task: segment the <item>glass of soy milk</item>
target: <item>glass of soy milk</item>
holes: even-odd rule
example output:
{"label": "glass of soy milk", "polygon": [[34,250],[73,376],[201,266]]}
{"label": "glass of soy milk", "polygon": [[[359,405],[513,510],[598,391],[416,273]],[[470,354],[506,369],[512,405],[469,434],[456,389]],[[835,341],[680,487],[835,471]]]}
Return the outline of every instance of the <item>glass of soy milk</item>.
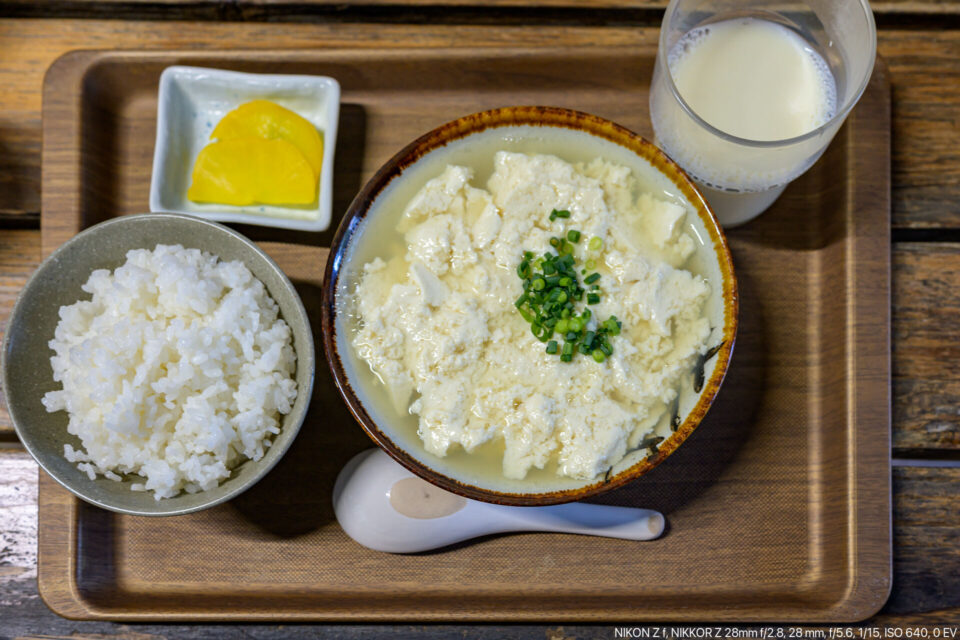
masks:
{"label": "glass of soy milk", "polygon": [[779,197],[789,182],[801,175],[819,158],[866,87],[873,69],[876,47],[876,26],[867,0],[802,0],[795,2],[775,2],[768,0],[670,0],[663,21],[650,95],[651,118],[657,142],[698,184],[724,227],[738,226],[762,213]]}

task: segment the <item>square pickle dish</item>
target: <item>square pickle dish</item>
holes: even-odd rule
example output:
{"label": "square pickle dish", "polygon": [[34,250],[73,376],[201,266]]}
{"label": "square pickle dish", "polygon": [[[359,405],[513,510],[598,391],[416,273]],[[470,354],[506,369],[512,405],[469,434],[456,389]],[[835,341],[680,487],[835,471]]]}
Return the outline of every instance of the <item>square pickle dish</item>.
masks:
{"label": "square pickle dish", "polygon": [[[156,136],[150,193],[150,212],[184,213],[220,222],[242,223],[306,231],[325,231],[331,220],[334,152],[336,142],[340,100],[340,85],[334,78],[323,76],[244,73],[203,67],[170,66],[160,76]],[[210,142],[210,134],[224,115],[243,104],[258,99],[267,99],[295,112],[313,124],[322,135],[324,145],[318,197],[313,205],[299,206],[250,205],[240,206],[194,203],[186,197],[194,164],[201,149]]]}
{"label": "square pickle dish", "polygon": [[[853,621],[869,617],[886,602],[891,582],[890,479],[890,87],[881,61],[863,97],[821,160],[758,219],[728,233],[740,289],[740,330],[725,384],[704,422],[677,452],[651,473],[596,501],[660,510],[669,520],[665,536],[645,543],[557,534],[502,535],[430,553],[403,556],[370,551],[352,541],[335,521],[330,494],[338,471],[353,455],[372,446],[336,392],[327,364],[318,360],[313,398],[301,432],[280,464],[244,496],[204,512],[161,521],[112,514],[86,505],[41,473],[38,517],[40,594],[53,610],[70,618],[133,621],[551,621]],[[555,46],[556,30],[531,27],[524,37],[533,44],[505,47],[500,33],[464,44],[462,29],[454,25],[428,47],[383,48],[374,35],[350,35],[352,46],[283,51],[76,51],[59,59],[45,76],[41,234],[44,255],[94,222],[146,209],[159,76],[170,65],[210,66],[262,73],[322,74],[338,78],[343,90],[331,227],[335,227],[359,189],[389,157],[419,135],[462,115],[505,105],[555,105],[591,112],[651,138],[647,104],[658,30],[637,28],[635,46]],[[263,247],[295,283],[320,340],[320,292],[331,232],[313,234],[251,226],[242,230]]]}

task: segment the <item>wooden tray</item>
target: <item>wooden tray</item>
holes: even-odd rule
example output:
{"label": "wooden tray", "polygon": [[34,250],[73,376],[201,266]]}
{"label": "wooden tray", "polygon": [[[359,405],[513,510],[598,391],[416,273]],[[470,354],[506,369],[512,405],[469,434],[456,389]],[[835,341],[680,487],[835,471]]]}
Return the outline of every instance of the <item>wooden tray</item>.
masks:
{"label": "wooden tray", "polygon": [[[728,379],[706,422],[678,452],[648,476],[602,501],[655,508],[667,513],[670,528],[662,540],[644,543],[550,534],[504,535],[434,553],[399,557],[367,551],[349,540],[335,522],[329,498],[335,473],[352,454],[371,445],[341,403],[321,360],[311,413],[288,455],[266,479],[230,504],[190,516],[156,519],[119,516],[82,504],[42,473],[39,500],[39,587],[44,600],[60,615],[83,619],[146,620],[452,620],[580,621],[707,620],[852,621],[873,615],[885,602],[891,586],[889,332],[890,94],[881,64],[869,88],[824,157],[759,220],[730,234],[742,296],[740,333]],[[323,74],[338,78],[344,91],[336,163],[335,223],[366,177],[404,143],[448,119],[480,109],[522,103],[551,104],[591,111],[649,135],[647,92],[656,40],[645,32],[640,47],[477,48],[247,52],[74,52],[56,61],[44,79],[42,237],[45,254],[85,227],[108,217],[146,211],[159,73],[170,64],[199,64],[247,71]],[[331,232],[315,235],[240,227],[264,246],[295,281],[312,318],[318,322],[320,277]]]}

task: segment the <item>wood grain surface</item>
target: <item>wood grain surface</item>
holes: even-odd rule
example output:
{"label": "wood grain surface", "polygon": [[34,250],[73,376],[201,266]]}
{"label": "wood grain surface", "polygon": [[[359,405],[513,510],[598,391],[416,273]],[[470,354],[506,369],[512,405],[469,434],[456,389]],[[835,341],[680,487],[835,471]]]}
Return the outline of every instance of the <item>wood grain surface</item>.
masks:
{"label": "wood grain surface", "polygon": [[[960,451],[960,377],[957,336],[960,335],[960,245],[952,243],[898,243],[893,246],[892,260],[893,326],[892,356],[893,372],[893,442],[899,456],[913,452]],[[40,260],[40,232],[36,230],[0,231],[0,333],[18,292]],[[0,439],[12,437],[12,426],[2,404],[0,392]]]}
{"label": "wood grain surface", "polygon": [[[576,43],[625,44],[648,42],[647,27],[656,27],[663,3],[656,0],[491,0],[479,4],[470,0],[336,0],[197,2],[170,0],[48,1],[0,3],[0,16],[36,16],[44,19],[0,19],[0,215],[0,331],[15,295],[39,259],[40,89],[45,68],[67,50],[87,48],[199,48],[348,47],[374,42],[383,47],[436,43],[439,21],[458,21],[466,43],[499,38],[500,44],[544,44],[521,27],[527,21],[553,24],[552,38]],[[893,221],[893,294],[894,444],[903,464],[939,464],[936,459],[956,460],[960,389],[954,361],[938,362],[938,354],[954,354],[957,330],[954,311],[960,304],[957,260],[960,183],[960,20],[960,1],[890,0],[872,3],[879,25],[879,52],[887,62],[893,87]],[[35,548],[35,520],[30,524],[36,489],[32,463],[16,446],[0,407],[0,637],[160,638],[164,637],[349,638],[420,636],[430,638],[611,638],[612,627],[563,626],[289,626],[263,625],[225,626],[117,625],[99,622],[77,623],[58,618],[37,598],[33,556],[21,550]],[[894,589],[886,608],[866,626],[953,625],[960,623],[960,588],[956,583],[960,528],[955,509],[960,471],[955,466],[901,467],[893,468],[895,561]],[[498,8],[485,14],[473,6],[501,6],[511,15],[504,20]],[[234,20],[231,25],[182,20]]]}
{"label": "wood grain surface", "polygon": [[[331,625],[207,625],[197,626],[148,624],[122,627],[108,622],[76,622],[57,617],[39,600],[36,590],[36,526],[37,466],[26,452],[0,449],[0,548],[7,550],[0,555],[0,622],[0,638],[72,637],[81,640],[155,640],[186,637],[206,639],[242,636],[255,639],[292,638],[344,638],[349,640],[378,637],[469,638],[477,640],[602,638],[608,640],[613,636],[612,625],[491,625],[467,627],[448,625],[406,625],[391,627],[364,625],[337,626]],[[960,488],[960,468],[893,467],[894,506],[893,529],[895,543],[893,591],[884,609],[865,626],[870,627],[902,627],[906,625],[955,625],[960,618],[960,556],[955,552],[960,544],[960,512],[953,507]]]}
{"label": "wood grain surface", "polygon": [[[792,186],[762,219],[727,234],[737,267],[741,310],[736,354],[724,388],[696,435],[649,475],[601,498],[609,504],[655,507],[670,518],[671,534],[648,545],[659,563],[623,562],[623,541],[544,535],[508,536],[431,555],[428,562],[370,552],[350,541],[331,517],[330,490],[336,474],[353,454],[370,445],[344,408],[322,364],[304,428],[275,471],[228,507],[166,520],[103,516],[43,477],[40,487],[40,591],[57,613],[84,619],[157,620],[589,620],[621,619],[854,621],[873,615],[886,600],[890,584],[889,491],[889,114],[889,86],[881,64],[854,113],[820,162]],[[342,92],[333,216],[336,222],[359,186],[402,144],[459,115],[506,103],[561,104],[610,118],[649,135],[646,103],[655,47],[463,47],[451,28],[449,48],[210,53],[82,52],[59,59],[45,78],[41,236],[44,256],[81,230],[104,219],[145,210],[156,116],[157,82],[163,69],[174,64],[201,64],[257,72],[315,73],[339,78]],[[306,244],[326,244],[328,234],[285,233],[253,227],[246,231],[253,240],[285,239],[270,248],[281,269],[295,273],[306,308],[316,318],[322,268]],[[256,576],[236,557],[262,560]],[[706,545],[723,552],[702,558],[694,552]],[[316,490],[306,497],[293,490],[303,481]],[[848,175],[845,186],[831,177]],[[752,490],[761,478],[767,490]]]}
{"label": "wood grain surface", "polygon": [[892,355],[894,400],[893,407],[893,443],[900,456],[911,450],[960,452],[960,325],[960,244],[932,242],[928,243],[896,243],[893,252],[893,320],[894,334]]}
{"label": "wood grain surface", "polygon": [[[52,20],[0,20],[0,49],[4,54],[0,72],[6,110],[0,114],[0,212],[7,216],[39,215],[40,87],[45,69],[59,56],[72,49],[122,48],[166,49],[241,48],[307,47],[432,46],[445,42],[442,26],[393,24],[189,23],[144,21]],[[894,89],[893,214],[894,228],[960,228],[960,209],[953,204],[960,200],[960,100],[960,30],[881,30],[878,47],[887,64]],[[461,45],[512,46],[555,44],[613,46],[645,45],[655,41],[657,29],[613,26],[595,27],[557,26],[536,31],[515,26],[464,25],[457,28]]]}
{"label": "wood grain surface", "polygon": [[[457,7],[511,9],[545,12],[558,9],[609,10],[652,10],[661,13],[667,4],[666,0],[234,0],[227,8],[220,2],[188,0],[31,0],[27,2],[7,2],[7,13],[18,15],[27,13],[54,17],[68,10],[83,14],[106,12],[121,7],[127,12],[126,18],[138,14],[156,16],[156,7],[162,7],[172,14],[168,19],[196,16],[201,12],[214,17],[244,17],[248,19],[265,14],[261,11],[269,10],[271,16],[280,17],[301,14],[311,9],[316,11],[333,10],[400,8],[410,10],[428,7],[453,8]],[[957,12],[953,0],[878,0],[870,4],[874,12],[881,15],[889,14],[952,15]],[[254,13],[258,8],[261,13]]]}

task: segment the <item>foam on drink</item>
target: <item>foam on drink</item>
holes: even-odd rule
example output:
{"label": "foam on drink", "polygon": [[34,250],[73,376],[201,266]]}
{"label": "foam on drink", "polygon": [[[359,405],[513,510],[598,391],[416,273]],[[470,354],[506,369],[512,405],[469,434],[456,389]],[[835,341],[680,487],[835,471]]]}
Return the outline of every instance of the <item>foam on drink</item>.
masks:
{"label": "foam on drink", "polygon": [[[754,141],[775,141],[797,137],[815,129],[829,120],[836,111],[837,94],[835,81],[826,62],[800,35],[777,23],[755,18],[738,18],[713,23],[688,31],[668,53],[667,63],[678,92],[691,109],[703,120],[724,133]],[[701,183],[728,192],[764,191],[786,183],[807,169],[817,157],[809,148],[819,149],[819,145],[799,144],[778,152],[776,156],[760,147],[754,152],[716,137],[689,117],[675,100],[661,92],[652,99],[652,116],[657,139],[667,152]]]}

